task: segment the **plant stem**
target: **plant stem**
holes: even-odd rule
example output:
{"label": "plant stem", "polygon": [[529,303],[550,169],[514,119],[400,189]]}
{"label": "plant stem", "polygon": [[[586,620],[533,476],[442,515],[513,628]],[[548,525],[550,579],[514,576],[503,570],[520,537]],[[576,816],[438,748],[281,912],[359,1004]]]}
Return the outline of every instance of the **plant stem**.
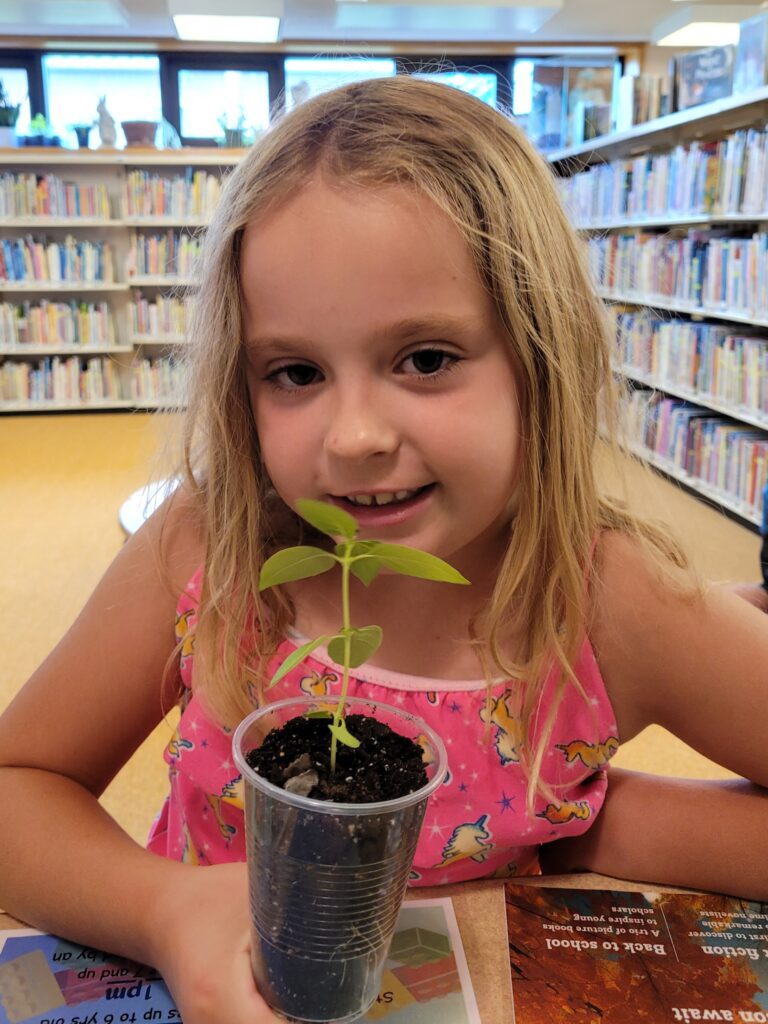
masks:
{"label": "plant stem", "polygon": [[[339,725],[343,719],[349,679],[349,665],[351,650],[351,638],[349,634],[351,629],[349,584],[350,572],[350,551],[352,544],[347,542],[341,559],[342,579],[342,622],[344,634],[344,658],[342,688],[339,702],[336,707],[334,714],[334,724]],[[331,772],[332,776],[335,771],[337,739],[336,734],[332,734],[330,761]]]}

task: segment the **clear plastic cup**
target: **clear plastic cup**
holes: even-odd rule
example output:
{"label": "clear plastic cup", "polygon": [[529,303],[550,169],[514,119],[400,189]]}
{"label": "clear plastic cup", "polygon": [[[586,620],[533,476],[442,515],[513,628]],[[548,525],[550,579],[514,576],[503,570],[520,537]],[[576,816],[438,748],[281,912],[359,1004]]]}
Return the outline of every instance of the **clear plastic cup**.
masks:
{"label": "clear plastic cup", "polygon": [[246,754],[260,746],[267,734],[295,717],[329,705],[329,699],[299,697],[268,704],[246,717],[233,734],[233,756],[244,780],[247,854],[251,919],[253,973],[258,989],[273,1009],[294,1020],[322,1024],[352,1022],[365,1014],[379,993],[384,964],[403,899],[428,798],[442,782],[447,770],[447,755],[442,741],[424,721],[397,708],[360,698],[347,699],[347,714],[369,714],[422,746],[428,782],[418,790],[398,799],[366,804],[338,803],[313,799],[283,790],[258,775],[246,762]]}

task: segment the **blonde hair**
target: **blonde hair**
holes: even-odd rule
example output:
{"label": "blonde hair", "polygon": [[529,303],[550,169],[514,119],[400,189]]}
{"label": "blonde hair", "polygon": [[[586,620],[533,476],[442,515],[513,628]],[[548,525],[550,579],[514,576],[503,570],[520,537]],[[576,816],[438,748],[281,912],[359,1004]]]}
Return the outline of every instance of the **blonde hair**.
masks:
{"label": "blonde hair", "polygon": [[[614,417],[607,322],[585,263],[583,248],[565,215],[549,168],[514,121],[452,87],[402,76],[354,84],[314,97],[287,114],[255,145],[230,177],[205,240],[201,283],[193,323],[184,442],[186,485],[198,498],[207,540],[196,644],[195,684],[213,715],[230,727],[258,701],[259,668],[280,643],[293,612],[286,598],[277,591],[258,592],[259,568],[271,551],[302,536],[301,522],[276,499],[262,465],[247,389],[243,356],[239,255],[245,227],[295,194],[319,171],[343,187],[403,185],[419,190],[449,216],[468,244],[480,277],[493,298],[519,371],[523,416],[518,508],[492,598],[469,630],[487,671],[529,681],[521,716],[525,729],[537,716],[542,680],[554,668],[558,676],[556,699],[536,729],[540,739],[526,757],[530,800],[539,778],[543,750],[553,724],[557,703],[569,682],[581,690],[573,668],[584,637],[594,543],[601,530],[619,530],[645,541],[662,561],[684,566],[683,554],[664,530],[633,516],[623,504],[598,493],[593,464],[601,398],[610,433]],[[523,641],[513,662],[504,659],[502,641],[512,628]]]}

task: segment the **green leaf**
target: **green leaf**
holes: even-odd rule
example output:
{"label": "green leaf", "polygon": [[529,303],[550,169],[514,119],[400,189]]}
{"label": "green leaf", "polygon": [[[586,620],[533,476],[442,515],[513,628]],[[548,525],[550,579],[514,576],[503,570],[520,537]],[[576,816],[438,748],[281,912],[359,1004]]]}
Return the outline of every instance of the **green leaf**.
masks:
{"label": "green leaf", "polygon": [[271,556],[263,565],[260,573],[259,586],[260,590],[295,580],[307,578],[324,573],[338,563],[335,556],[314,546],[297,546],[284,549]]}
{"label": "green leaf", "polygon": [[346,724],[343,719],[340,722],[329,725],[329,729],[339,742],[351,748],[356,748],[360,746],[360,741],[350,734],[347,729]]}
{"label": "green leaf", "polygon": [[268,690],[283,678],[291,669],[297,665],[316,648],[327,644],[332,639],[328,636],[321,636],[306,643],[287,656],[273,675],[269,683],[266,688]]}
{"label": "green leaf", "polygon": [[359,579],[367,586],[371,583],[381,569],[381,564],[368,557],[369,552],[376,546],[377,541],[367,540],[341,543],[335,546],[335,553],[341,559],[348,562],[351,573]]}
{"label": "green leaf", "polygon": [[375,579],[382,567],[381,561],[377,560],[375,556],[363,556],[350,564],[350,572],[359,579],[367,586]]}
{"label": "green leaf", "polygon": [[457,570],[442,559],[423,551],[405,546],[378,542],[369,554],[378,560],[383,566],[402,574],[435,581],[469,585],[469,581]]}
{"label": "green leaf", "polygon": [[296,503],[296,509],[300,516],[320,531],[330,536],[342,536],[351,541],[356,537],[358,530],[357,522],[352,515],[332,504],[308,499],[299,499]]}
{"label": "green leaf", "polygon": [[346,635],[350,640],[350,650],[349,667],[354,668],[360,666],[377,650],[381,643],[383,634],[381,628],[375,625],[346,630],[332,638],[328,645],[329,656],[339,665],[344,665],[344,644]]}
{"label": "green leaf", "polygon": [[328,719],[333,718],[332,712],[327,710],[317,710],[315,711],[310,711],[305,713],[304,717],[308,719]]}

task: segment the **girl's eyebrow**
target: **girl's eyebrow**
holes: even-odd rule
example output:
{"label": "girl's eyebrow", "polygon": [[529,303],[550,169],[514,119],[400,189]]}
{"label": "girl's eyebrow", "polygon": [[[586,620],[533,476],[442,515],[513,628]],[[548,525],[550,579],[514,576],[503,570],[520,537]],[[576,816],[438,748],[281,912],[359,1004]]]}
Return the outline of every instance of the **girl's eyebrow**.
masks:
{"label": "girl's eyebrow", "polygon": [[[415,318],[407,318],[377,329],[371,333],[370,337],[373,342],[389,341],[395,339],[402,342],[418,336],[430,336],[437,338],[454,334],[459,335],[472,333],[487,327],[485,318],[474,313],[463,316],[455,316],[439,314]],[[246,339],[246,346],[279,354],[283,353],[288,354],[315,344],[313,339],[290,335],[258,335]]]}

